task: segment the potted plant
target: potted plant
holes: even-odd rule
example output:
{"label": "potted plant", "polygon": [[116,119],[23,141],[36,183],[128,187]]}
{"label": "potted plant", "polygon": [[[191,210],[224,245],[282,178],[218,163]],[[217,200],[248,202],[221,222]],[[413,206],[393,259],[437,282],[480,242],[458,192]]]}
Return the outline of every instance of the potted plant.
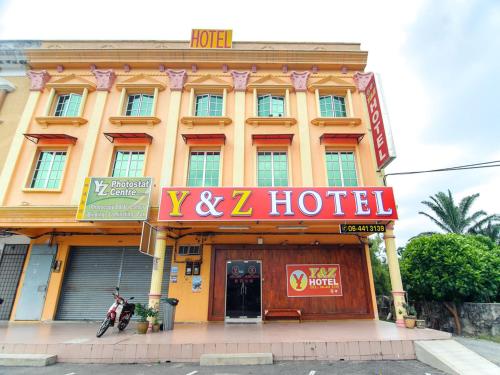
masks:
{"label": "potted plant", "polygon": [[147,320],[151,313],[151,309],[144,304],[138,303],[137,303],[135,308],[135,312],[138,317],[139,317],[139,321],[137,324],[137,332],[140,334],[146,334],[147,331],[149,326],[149,322]]}
{"label": "potted plant", "polygon": [[403,306],[404,307],[406,311],[406,315],[403,316],[405,323],[406,328],[410,328],[412,329],[416,326],[417,315],[415,307],[407,303],[404,303]]}
{"label": "potted plant", "polygon": [[159,309],[157,308],[150,308],[150,316],[152,319],[152,331],[155,332],[159,332],[160,330],[160,325],[158,321],[159,311]]}

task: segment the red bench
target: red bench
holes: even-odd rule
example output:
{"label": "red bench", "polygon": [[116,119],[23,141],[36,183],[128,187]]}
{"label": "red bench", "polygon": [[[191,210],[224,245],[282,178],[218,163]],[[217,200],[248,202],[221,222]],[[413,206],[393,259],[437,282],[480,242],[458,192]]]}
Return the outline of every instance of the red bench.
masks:
{"label": "red bench", "polygon": [[299,320],[299,324],[301,321],[301,310],[297,309],[266,309],[264,312],[264,318],[265,320],[269,320],[271,318],[295,318]]}

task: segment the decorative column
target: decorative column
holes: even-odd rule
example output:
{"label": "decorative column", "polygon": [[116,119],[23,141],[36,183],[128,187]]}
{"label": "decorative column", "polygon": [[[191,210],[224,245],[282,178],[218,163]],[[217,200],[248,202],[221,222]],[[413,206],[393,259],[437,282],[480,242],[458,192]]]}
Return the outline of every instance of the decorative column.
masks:
{"label": "decorative column", "polygon": [[233,165],[233,186],[240,187],[244,186],[245,166],[245,117],[246,113],[245,110],[246,104],[245,95],[250,73],[248,72],[242,72],[232,71],[231,74],[233,78],[233,82],[235,93],[235,104],[234,127]]}
{"label": "decorative column", "polygon": [[162,174],[160,180],[160,187],[165,187],[172,186],[174,167],[174,159],[176,147],[181,101],[183,87],[187,79],[187,75],[186,70],[176,71],[167,68],[167,73],[169,77],[171,94],[170,99],[170,103],[166,123],[166,132],[165,137],[166,143],[164,148]]}
{"label": "decorative column", "polygon": [[24,139],[23,133],[28,133],[29,126],[33,117],[42,92],[50,78],[50,76],[48,72],[44,70],[37,72],[28,70],[27,75],[30,80],[30,92],[16,131],[12,140],[10,148],[0,176],[1,185],[0,183],[0,205],[4,205],[8,190],[22,146]]}
{"label": "decorative column", "polygon": [[393,297],[396,315],[396,325],[404,328],[404,321],[403,317],[406,313],[403,303],[405,302],[405,293],[403,289],[401,276],[397,254],[394,232],[394,224],[392,221],[387,227],[384,236],[385,245],[386,249],[386,253],[390,276]]}
{"label": "decorative column", "polygon": [[167,232],[163,230],[157,232],[157,237],[156,237],[154,258],[149,297],[149,306],[152,307],[159,308],[159,303],[160,303],[163,275],[164,264],[165,258],[166,248]]}
{"label": "decorative column", "polygon": [[74,206],[79,204],[85,179],[90,174],[90,170],[98,137],[107,100],[108,94],[112,87],[116,78],[114,71],[110,69],[111,70],[91,70],[95,77],[97,86],[96,98],[92,113],[89,119],[87,135],[85,143],[83,145],[83,149],[77,174],[75,180],[73,193],[71,202]]}
{"label": "decorative column", "polygon": [[309,126],[309,121],[307,105],[307,82],[310,72],[304,72],[300,73],[296,72],[292,72],[290,76],[296,93],[297,99],[298,125],[299,129],[300,149],[302,180],[302,186],[313,186],[313,181],[311,149]]}

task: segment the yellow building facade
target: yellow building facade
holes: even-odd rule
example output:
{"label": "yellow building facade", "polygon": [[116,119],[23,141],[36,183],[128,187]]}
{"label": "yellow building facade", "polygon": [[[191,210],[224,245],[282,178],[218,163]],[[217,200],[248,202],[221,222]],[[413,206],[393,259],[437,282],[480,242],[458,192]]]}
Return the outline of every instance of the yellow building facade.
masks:
{"label": "yellow building facade", "polygon": [[[403,293],[392,229],[394,216],[387,216],[390,209],[382,206],[381,190],[356,193],[352,191],[367,187],[382,187],[382,170],[378,171],[362,79],[354,79],[366,66],[367,54],[358,44],[233,42],[231,49],[191,49],[188,42],[150,41],[44,41],[37,47],[24,50],[30,66],[30,89],[2,171],[0,190],[0,226],[7,232],[30,236],[30,249],[22,273],[10,320],[70,320],[103,318],[111,301],[111,291],[118,284],[122,293],[155,306],[166,296],[180,299],[175,321],[184,322],[261,320],[284,311],[299,311],[303,319],[378,318],[366,233],[340,234],[339,224],[387,224],[386,246],[396,304],[401,307]],[[355,196],[356,211],[369,211],[367,193],[381,218],[301,218],[292,215],[282,218],[215,219],[208,212],[218,212],[213,199],[204,218],[174,217],[176,208],[160,208],[168,197],[181,205],[184,191],[188,202],[200,188],[200,196],[213,197],[221,187],[235,198],[244,189],[279,189],[305,195],[301,204],[307,217],[320,190],[325,188],[326,196]],[[149,256],[138,251],[143,223],[139,220],[78,220],[77,213],[89,177],[152,178],[147,222],[154,228],[154,253]],[[290,279],[306,265],[317,265],[318,272],[337,272],[339,288],[328,287],[329,298],[322,298],[317,288],[296,299]],[[286,205],[274,196],[280,211]],[[173,216],[163,221],[162,211]],[[238,212],[251,212],[242,205]]]}

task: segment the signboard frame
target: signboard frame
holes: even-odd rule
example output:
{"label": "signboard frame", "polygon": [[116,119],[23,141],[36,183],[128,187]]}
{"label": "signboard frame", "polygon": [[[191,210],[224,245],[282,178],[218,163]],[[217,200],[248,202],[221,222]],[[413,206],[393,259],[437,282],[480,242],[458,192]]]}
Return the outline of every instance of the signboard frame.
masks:
{"label": "signboard frame", "polygon": [[[151,193],[153,185],[153,181],[152,177],[86,177],[76,217],[76,220],[84,222],[105,222],[128,221],[146,221],[149,217]],[[134,202],[128,207],[123,206],[119,209],[125,212],[130,212],[131,207],[142,199],[147,200],[146,207],[140,215],[132,217],[121,217],[117,215],[113,217],[106,218],[98,217],[89,217],[89,197],[91,193],[103,196],[103,197],[108,196],[106,192],[110,186],[117,189],[146,189],[142,194],[137,196],[139,199]],[[132,187],[114,186],[112,181],[125,182],[134,183],[147,182],[148,187]],[[119,195],[115,196],[109,195],[109,199],[116,199]],[[99,188],[100,192],[96,190],[92,191],[92,186],[95,189]],[[126,195],[125,199],[133,199]],[[103,198],[101,201],[105,200],[107,198]],[[106,184],[102,183],[104,182],[109,182]],[[96,184],[97,181],[101,181],[100,182]],[[106,211],[104,208],[102,211]]]}
{"label": "signboard frame", "polygon": [[[324,264],[316,263],[314,264],[286,264],[286,272],[287,284],[286,282],[287,290],[287,298],[313,298],[336,297],[343,297],[342,279],[341,272],[341,264]],[[312,266],[319,266],[324,268],[333,266],[337,267],[338,281],[339,279],[338,286],[339,284],[340,294],[318,294],[310,295],[312,294],[306,295],[308,294],[300,295],[290,295],[291,286],[290,285],[290,277],[293,272],[289,274],[289,267],[309,267]],[[307,288],[303,290],[307,290]]]}

